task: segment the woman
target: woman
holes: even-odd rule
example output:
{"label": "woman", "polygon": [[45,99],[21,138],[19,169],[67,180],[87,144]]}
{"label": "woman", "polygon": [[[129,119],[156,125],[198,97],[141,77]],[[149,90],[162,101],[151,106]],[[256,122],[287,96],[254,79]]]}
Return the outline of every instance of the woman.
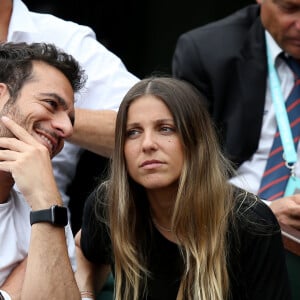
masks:
{"label": "woman", "polygon": [[115,298],[132,300],[149,299],[201,299],[205,300],[244,299],[290,299],[290,294],[279,225],[270,209],[253,195],[229,185],[228,178],[232,171],[230,165],[221,154],[209,116],[203,103],[205,99],[193,88],[185,82],[170,78],[149,78],[139,82],[127,93],[119,109],[116,126],[115,145],[111,166],[110,179],[100,187],[87,201],[81,234],[81,247],[85,256],[99,269],[104,265],[110,264],[115,278]]}

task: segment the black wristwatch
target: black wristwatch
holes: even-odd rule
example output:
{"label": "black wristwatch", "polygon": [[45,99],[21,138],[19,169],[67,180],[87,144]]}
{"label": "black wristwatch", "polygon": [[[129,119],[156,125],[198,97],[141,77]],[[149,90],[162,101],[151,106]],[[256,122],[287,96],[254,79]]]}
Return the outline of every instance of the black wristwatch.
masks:
{"label": "black wristwatch", "polygon": [[50,223],[55,226],[63,227],[67,225],[68,223],[68,217],[67,208],[62,206],[54,205],[48,209],[33,211],[30,212],[30,224],[32,225],[36,223],[42,222],[46,222]]}

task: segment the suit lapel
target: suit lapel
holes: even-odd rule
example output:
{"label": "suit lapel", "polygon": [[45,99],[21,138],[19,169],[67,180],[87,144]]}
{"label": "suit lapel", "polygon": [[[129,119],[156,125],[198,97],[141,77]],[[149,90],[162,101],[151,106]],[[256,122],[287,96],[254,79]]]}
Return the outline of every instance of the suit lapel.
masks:
{"label": "suit lapel", "polygon": [[[264,27],[263,29],[259,16],[253,24],[246,39],[240,55],[237,59],[237,87],[240,87],[239,93],[241,97],[240,100],[242,105],[239,110],[241,114],[240,119],[241,128],[240,128],[238,140],[240,152],[235,154],[243,161],[250,158],[250,156],[257,150],[261,130],[265,100],[267,71],[265,48]],[[230,151],[235,151],[237,150],[231,149]]]}

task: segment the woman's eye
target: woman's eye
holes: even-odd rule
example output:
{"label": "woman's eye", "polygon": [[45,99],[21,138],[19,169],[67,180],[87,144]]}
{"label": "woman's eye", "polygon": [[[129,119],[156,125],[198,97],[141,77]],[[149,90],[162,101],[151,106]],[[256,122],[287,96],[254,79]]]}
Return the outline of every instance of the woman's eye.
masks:
{"label": "woman's eye", "polygon": [[173,127],[167,126],[163,126],[159,129],[163,132],[168,133],[175,132],[175,129]]}
{"label": "woman's eye", "polygon": [[131,130],[127,130],[127,135],[126,133],[127,137],[133,137],[137,135],[138,135],[139,131],[135,129],[129,129]]}

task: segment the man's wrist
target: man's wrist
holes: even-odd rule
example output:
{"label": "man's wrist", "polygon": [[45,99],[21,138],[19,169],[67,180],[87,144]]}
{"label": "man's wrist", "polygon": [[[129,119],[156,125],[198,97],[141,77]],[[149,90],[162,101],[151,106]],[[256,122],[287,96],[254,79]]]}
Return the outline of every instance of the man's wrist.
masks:
{"label": "man's wrist", "polygon": [[62,206],[56,205],[52,205],[49,209],[45,209],[32,211],[30,213],[30,224],[32,225],[36,223],[45,222],[51,223],[51,224],[56,226],[63,227],[67,225],[68,223],[68,217],[67,208]]}
{"label": "man's wrist", "polygon": [[0,300],[11,300],[11,298],[8,293],[3,290],[0,290]]}

